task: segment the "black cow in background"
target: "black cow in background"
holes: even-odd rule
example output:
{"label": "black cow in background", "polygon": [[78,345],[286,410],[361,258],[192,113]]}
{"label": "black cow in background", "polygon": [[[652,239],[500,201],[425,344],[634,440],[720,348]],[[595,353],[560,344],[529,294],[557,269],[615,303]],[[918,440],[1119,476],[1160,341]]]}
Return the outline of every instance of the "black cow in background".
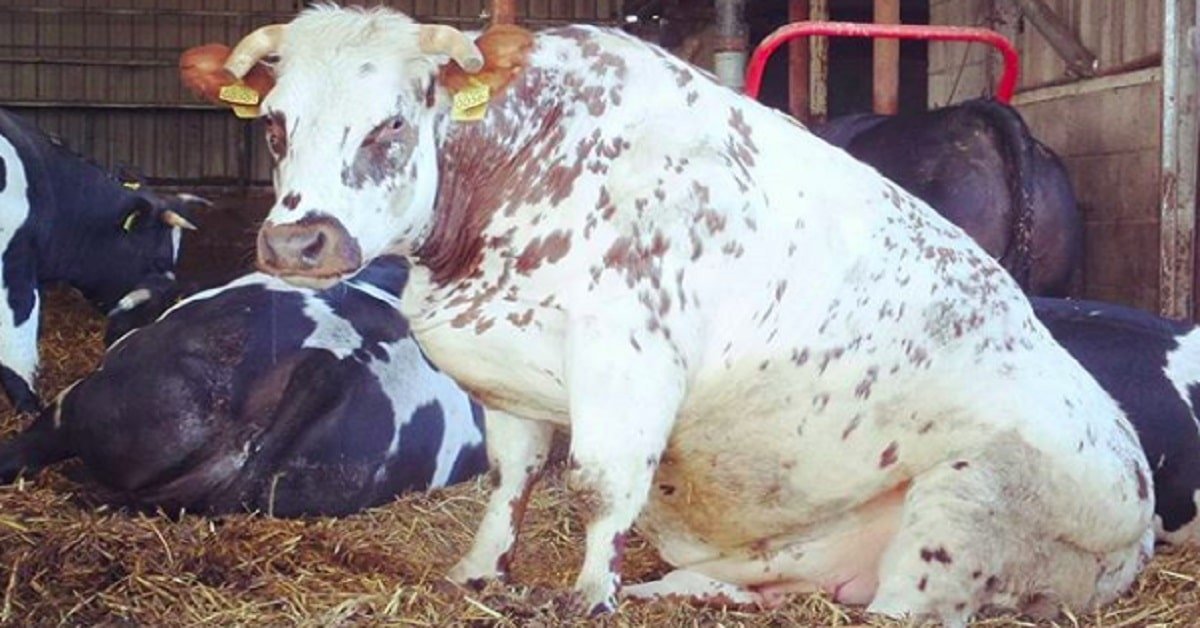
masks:
{"label": "black cow in background", "polygon": [[33,387],[38,355],[39,287],[62,281],[77,289],[102,312],[107,312],[140,281],[156,274],[169,278],[178,257],[182,229],[195,229],[185,216],[190,205],[204,200],[190,195],[163,196],[135,184],[124,183],[100,167],[76,154],[28,121],[0,109],[0,382],[11,403],[21,411],[34,411],[41,405]]}
{"label": "black cow in background", "polygon": [[998,259],[1029,295],[1064,297],[1082,256],[1082,221],[1068,174],[1055,153],[1033,137],[1017,110],[991,99],[978,99],[922,113],[895,115],[857,114],[840,117],[812,129],[819,136],[879,170],[885,176],[923,200],[975,239],[989,254]]}
{"label": "black cow in background", "polygon": [[1200,520],[1197,501],[1200,496],[1200,424],[1197,420],[1197,404],[1200,400],[1200,329],[1189,323],[1170,320],[1133,308],[1098,302],[1037,298],[1031,299],[1036,315],[1056,339],[1122,407],[1135,428],[1153,473],[1153,485],[1156,501],[1156,534],[1165,542],[1200,544]]}
{"label": "black cow in background", "polygon": [[[121,336],[107,352],[98,370],[67,388],[27,429],[0,447],[0,481],[11,482],[21,471],[32,472],[58,461],[77,456],[116,504],[215,514],[251,510],[281,516],[342,515],[387,502],[400,493],[458,483],[488,470],[481,409],[448,377],[428,363],[398,310],[399,295],[407,280],[407,266],[401,258],[383,256],[348,281],[320,292],[296,287],[270,276],[255,273],[184,299],[151,325],[125,334],[110,328],[110,336]],[[149,316],[170,302],[152,297],[126,300],[114,322],[133,325],[124,315]],[[153,293],[154,285],[137,288]]]}

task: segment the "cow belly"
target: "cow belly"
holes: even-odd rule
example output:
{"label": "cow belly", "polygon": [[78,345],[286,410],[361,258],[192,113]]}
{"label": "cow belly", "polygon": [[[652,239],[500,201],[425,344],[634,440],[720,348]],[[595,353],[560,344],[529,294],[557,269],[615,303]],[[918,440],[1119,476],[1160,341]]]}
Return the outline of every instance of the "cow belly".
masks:
{"label": "cow belly", "polygon": [[766,591],[774,588],[782,592],[825,590],[837,601],[850,604],[868,604],[878,588],[879,566],[883,554],[899,529],[908,483],[904,482],[864,503],[797,531],[759,540],[733,548],[720,547],[671,525],[673,508],[661,500],[652,500],[639,521],[640,530],[654,543],[665,560],[679,568],[698,573],[718,581]]}
{"label": "cow belly", "polygon": [[[882,452],[899,450],[890,443],[903,437],[870,424],[862,428],[876,433],[854,435],[850,442],[840,440],[841,427],[831,430],[812,429],[812,433],[799,438],[796,419],[803,411],[790,407],[772,415],[751,411],[730,420],[681,418],[657,471],[644,525],[650,530],[661,530],[667,536],[692,539],[717,551],[685,551],[679,558],[684,564],[811,528],[826,519],[847,514],[877,496],[884,494],[905,482],[915,469],[907,465],[879,463]],[[844,423],[840,417],[825,416],[830,427]],[[882,454],[885,463],[900,454]]]}

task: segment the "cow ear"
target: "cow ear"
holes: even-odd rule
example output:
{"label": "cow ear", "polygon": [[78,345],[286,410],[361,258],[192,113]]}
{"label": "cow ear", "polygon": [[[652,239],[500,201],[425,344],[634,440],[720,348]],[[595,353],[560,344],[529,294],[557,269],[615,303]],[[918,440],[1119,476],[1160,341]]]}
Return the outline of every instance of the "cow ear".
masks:
{"label": "cow ear", "polygon": [[153,203],[140,196],[135,196],[133,203],[127,206],[127,210],[122,216],[119,226],[122,231],[126,233],[131,233],[139,228],[152,218],[154,211]]}
{"label": "cow ear", "polygon": [[504,24],[490,27],[474,42],[484,56],[484,66],[479,72],[470,74],[453,61],[443,65],[440,71],[438,81],[454,94],[470,85],[471,79],[486,84],[492,94],[498,93],[522,72],[534,43],[533,33],[519,26]]}
{"label": "cow ear", "polygon": [[[180,76],[185,87],[194,94],[208,101],[225,106],[230,105],[219,98],[220,91],[223,87],[236,83],[237,79],[223,67],[232,50],[223,44],[208,44],[188,49],[181,55],[179,64]],[[275,81],[273,73],[261,63],[254,66],[242,81],[257,93],[261,102],[274,86]]]}

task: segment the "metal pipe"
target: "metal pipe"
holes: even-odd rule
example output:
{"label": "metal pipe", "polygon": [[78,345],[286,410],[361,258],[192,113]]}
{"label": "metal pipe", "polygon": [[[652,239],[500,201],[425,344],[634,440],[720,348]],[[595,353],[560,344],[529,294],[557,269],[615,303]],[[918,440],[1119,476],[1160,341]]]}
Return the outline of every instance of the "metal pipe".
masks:
{"label": "metal pipe", "polygon": [[715,0],[717,35],[714,57],[715,74],[722,85],[741,90],[745,83],[745,71],[748,42],[748,31],[744,19],[745,0]]}
{"label": "metal pipe", "polygon": [[745,93],[754,98],[758,96],[766,63],[770,56],[783,44],[798,37],[825,36],[914,39],[987,43],[1000,51],[1004,62],[1004,70],[996,90],[995,98],[1002,103],[1010,102],[1016,86],[1019,70],[1019,61],[1016,49],[1007,38],[990,29],[946,26],[904,25],[882,25],[841,22],[814,22],[810,21],[786,25],[778,29],[762,41],[754,51],[746,71]]}
{"label": "metal pipe", "polygon": [[[789,110],[792,116],[803,122],[808,122],[811,113],[810,104],[810,41],[802,40],[794,40],[789,43],[788,65],[789,73]],[[808,21],[810,8],[809,0],[789,0],[789,22]]]}
{"label": "metal pipe", "polygon": [[1193,56],[1186,53],[1186,42],[1193,34],[1197,8],[1192,0],[1167,0],[1164,5],[1163,26],[1162,124],[1160,192],[1160,266],[1159,309],[1165,317],[1190,318],[1194,315],[1195,245],[1197,153],[1200,148],[1197,119],[1197,68]]}
{"label": "metal pipe", "polygon": [[1014,0],[1029,21],[1043,36],[1054,50],[1066,62],[1069,73],[1081,77],[1090,77],[1097,71],[1099,64],[1096,55],[1086,48],[1076,35],[1057,13],[1042,0]]}
{"label": "metal pipe", "polygon": [[[890,115],[898,113],[899,107],[899,65],[900,49],[898,40],[889,38],[876,38],[873,42],[873,109],[875,113]],[[900,13],[899,0],[874,0],[874,23],[893,25],[900,23]]]}

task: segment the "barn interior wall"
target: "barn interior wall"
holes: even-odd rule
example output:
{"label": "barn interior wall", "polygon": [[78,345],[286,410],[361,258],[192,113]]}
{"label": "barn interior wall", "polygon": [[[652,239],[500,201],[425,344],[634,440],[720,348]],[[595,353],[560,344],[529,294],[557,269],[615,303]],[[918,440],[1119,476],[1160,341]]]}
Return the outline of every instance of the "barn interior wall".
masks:
{"label": "barn interior wall", "polygon": [[[189,47],[214,41],[232,44],[258,25],[287,20],[309,3],[301,0],[0,0],[0,106],[32,119],[46,131],[62,137],[73,148],[106,166],[133,165],[152,181],[188,186],[211,185],[269,184],[269,159],[258,128],[252,123],[238,120],[227,111],[203,103],[181,88],[176,70],[180,52]],[[517,0],[520,23],[535,28],[563,22],[614,22],[621,14],[622,0]],[[480,28],[486,24],[488,0],[362,0],[341,4],[390,5],[425,21],[451,23],[462,28]]]}
{"label": "barn interior wall", "polygon": [[[1004,33],[1014,41],[1021,55],[1021,75],[1015,102],[1036,137],[1060,155],[1070,173],[1085,221],[1085,259],[1072,291],[1075,296],[1105,300],[1157,310],[1159,273],[1159,173],[1161,84],[1160,80],[1162,2],[1098,2],[1094,0],[1046,0],[1099,61],[1098,77],[1080,80],[1067,74],[1067,66],[1033,25],[1020,17],[1011,0],[931,0],[931,23],[990,27]],[[929,49],[929,106],[934,107],[991,94],[999,74],[998,56],[986,46],[935,42]]]}

